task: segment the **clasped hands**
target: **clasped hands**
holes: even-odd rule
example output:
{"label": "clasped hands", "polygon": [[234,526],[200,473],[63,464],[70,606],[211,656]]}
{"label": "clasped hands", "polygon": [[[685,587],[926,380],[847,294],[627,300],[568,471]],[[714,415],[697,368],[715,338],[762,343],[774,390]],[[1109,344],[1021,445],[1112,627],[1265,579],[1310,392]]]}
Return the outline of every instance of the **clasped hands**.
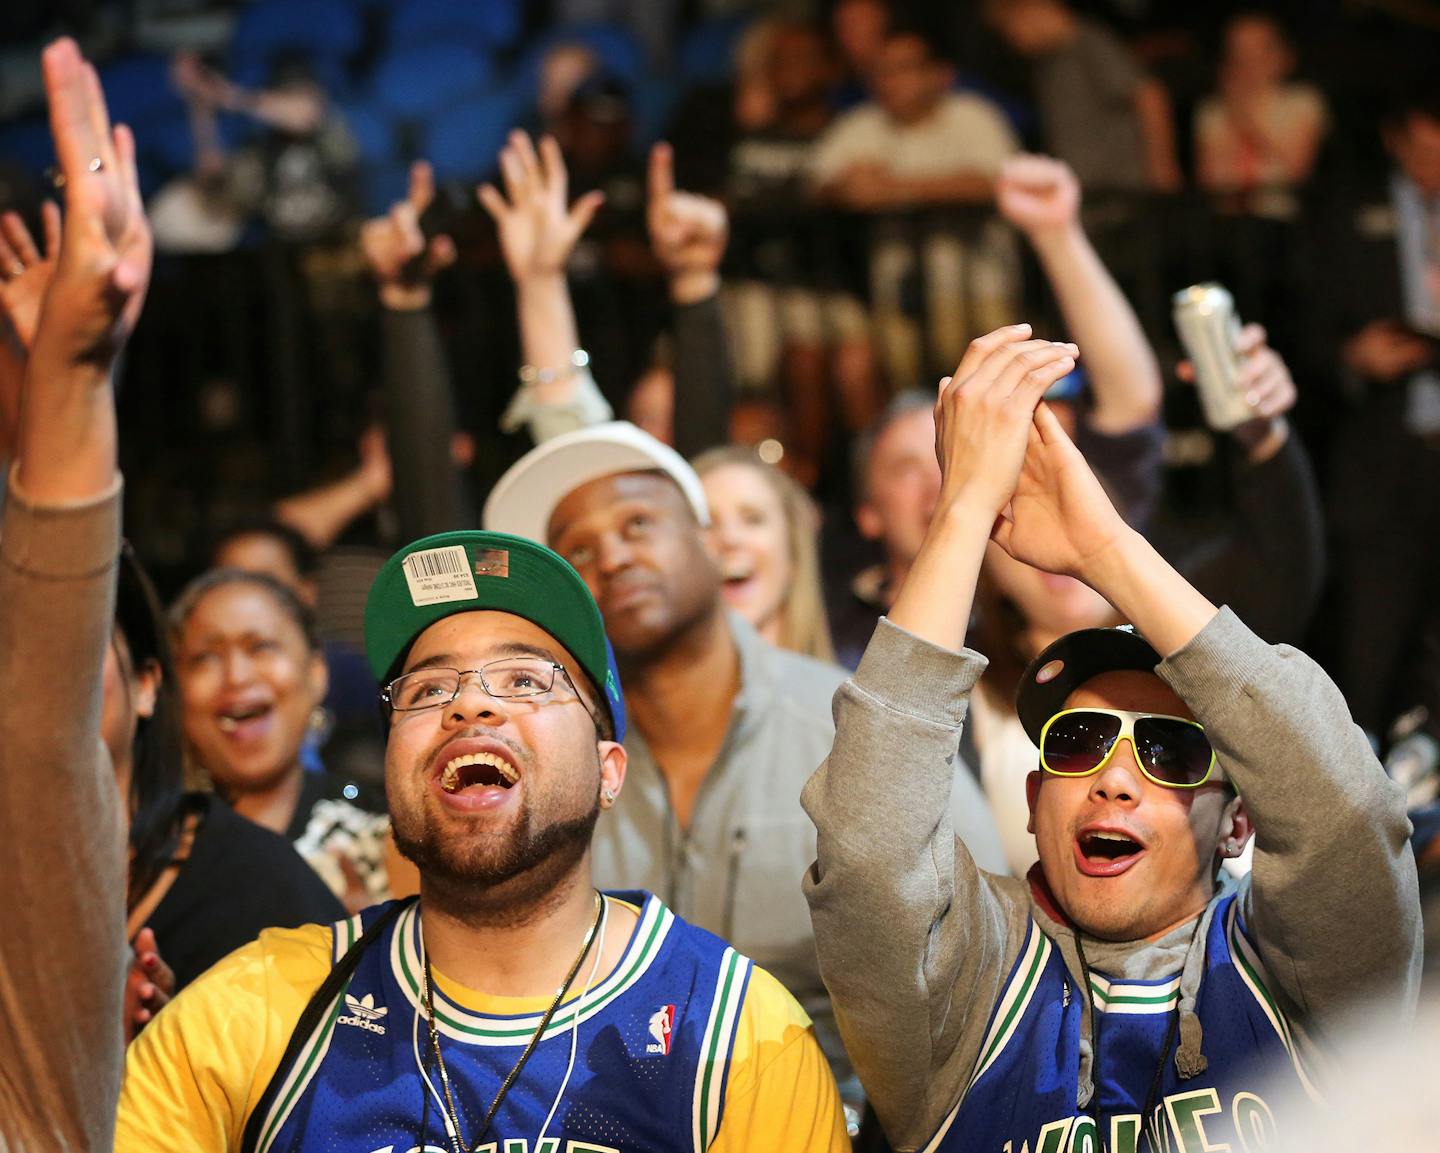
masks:
{"label": "clasped hands", "polygon": [[1012,557],[1042,570],[1087,579],[1101,560],[1115,550],[1129,530],[1051,408],[1042,399],[1046,391],[1074,368],[1080,352],[1075,344],[1033,339],[1028,323],[1001,328],[973,341],[953,376],[942,378],[935,409],[937,454],[943,479],[935,519],[956,518],[988,524],[990,539]]}

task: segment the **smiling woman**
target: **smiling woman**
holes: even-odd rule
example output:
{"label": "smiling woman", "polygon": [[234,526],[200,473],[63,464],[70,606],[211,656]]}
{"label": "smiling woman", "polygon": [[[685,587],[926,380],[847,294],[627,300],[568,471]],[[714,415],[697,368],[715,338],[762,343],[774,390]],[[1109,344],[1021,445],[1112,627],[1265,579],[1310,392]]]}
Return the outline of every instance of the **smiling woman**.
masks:
{"label": "smiling woman", "polygon": [[307,741],[316,728],[328,680],[311,613],[289,588],[264,575],[219,568],[201,576],[180,595],[171,613],[186,749],[222,795],[242,816],[288,837],[335,894],[353,910],[390,896],[385,856],[389,827],[382,805],[357,783],[323,772],[307,772],[305,761]]}
{"label": "smiling woman", "polygon": [[702,480],[711,514],[709,544],[721,569],[725,602],[757,629],[764,638],[781,647],[827,661],[835,659],[820,584],[817,541],[820,519],[816,505],[796,480],[760,459],[750,447],[726,446],[703,453],[693,463]]}

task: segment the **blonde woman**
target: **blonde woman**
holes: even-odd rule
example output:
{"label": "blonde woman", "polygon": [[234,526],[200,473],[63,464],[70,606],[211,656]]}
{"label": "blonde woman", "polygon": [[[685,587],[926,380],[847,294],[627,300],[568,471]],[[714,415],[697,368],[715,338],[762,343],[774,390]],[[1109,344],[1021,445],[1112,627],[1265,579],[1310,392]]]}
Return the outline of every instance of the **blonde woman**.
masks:
{"label": "blonde woman", "polygon": [[752,624],[766,640],[787,649],[827,661],[835,660],[821,589],[818,555],[819,512],[809,495],[794,479],[759,458],[751,447],[725,446],[705,451],[692,462],[703,483],[711,514],[709,540],[724,577],[723,594],[729,606]]}

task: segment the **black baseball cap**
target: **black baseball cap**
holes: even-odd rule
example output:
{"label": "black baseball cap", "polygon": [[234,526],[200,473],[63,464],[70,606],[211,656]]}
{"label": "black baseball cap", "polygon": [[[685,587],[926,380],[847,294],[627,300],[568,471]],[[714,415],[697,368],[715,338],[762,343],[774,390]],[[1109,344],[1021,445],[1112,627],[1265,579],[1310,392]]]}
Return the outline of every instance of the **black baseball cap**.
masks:
{"label": "black baseball cap", "polygon": [[1154,673],[1162,658],[1154,648],[1129,625],[1119,627],[1084,629],[1065,635],[1048,646],[1027,666],[1018,687],[1016,701],[1017,714],[1028,737],[1038,748],[1043,727],[1055,714],[1063,710],[1069,695],[1090,679],[1111,671],[1138,671]]}
{"label": "black baseball cap", "polygon": [[416,639],[428,626],[455,613],[495,609],[522,617],[548,632],[575,657],[602,697],[618,742],[625,738],[626,714],[617,668],[598,607],[581,577],[562,557],[537,542],[508,534],[475,530],[441,533],[417,540],[394,554],[378,572],[366,602],[364,634],[367,660],[373,676],[382,683],[398,674],[398,663]]}

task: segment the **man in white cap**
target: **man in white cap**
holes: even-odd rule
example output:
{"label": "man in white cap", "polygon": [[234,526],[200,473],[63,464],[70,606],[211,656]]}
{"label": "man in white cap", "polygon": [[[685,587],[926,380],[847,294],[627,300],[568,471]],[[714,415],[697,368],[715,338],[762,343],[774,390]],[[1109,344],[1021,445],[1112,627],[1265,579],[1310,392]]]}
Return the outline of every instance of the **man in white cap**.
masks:
{"label": "man in white cap", "polygon": [[[700,480],[680,455],[628,423],[614,422],[554,438],[535,449],[503,476],[484,507],[484,527],[547,542],[580,572],[599,604],[625,683],[631,726],[625,744],[630,761],[626,792],[594,843],[595,873],[602,883],[646,886],[686,919],[726,938],[780,978],[810,1014],[846,1096],[850,1074],[818,967],[800,879],[814,857],[814,833],[799,804],[800,789],[834,738],[829,701],[844,678],[843,670],[773,646],[723,606],[720,571],[704,545],[709,513]],[[982,855],[993,845],[993,868],[1004,865],[989,811],[967,772],[956,812]]]}

